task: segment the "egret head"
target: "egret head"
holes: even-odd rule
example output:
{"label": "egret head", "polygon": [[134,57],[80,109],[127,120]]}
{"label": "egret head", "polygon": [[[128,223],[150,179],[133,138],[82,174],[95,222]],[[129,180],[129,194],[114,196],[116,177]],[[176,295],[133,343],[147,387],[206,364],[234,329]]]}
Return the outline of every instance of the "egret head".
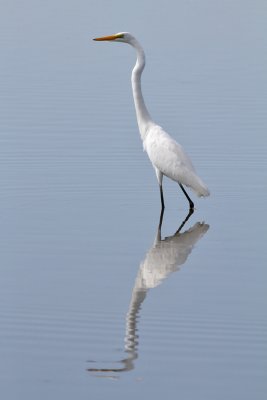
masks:
{"label": "egret head", "polygon": [[130,33],[126,32],[121,32],[119,33],[107,36],[96,38],[95,38],[92,40],[99,41],[106,41],[119,42],[131,44],[136,40]]}

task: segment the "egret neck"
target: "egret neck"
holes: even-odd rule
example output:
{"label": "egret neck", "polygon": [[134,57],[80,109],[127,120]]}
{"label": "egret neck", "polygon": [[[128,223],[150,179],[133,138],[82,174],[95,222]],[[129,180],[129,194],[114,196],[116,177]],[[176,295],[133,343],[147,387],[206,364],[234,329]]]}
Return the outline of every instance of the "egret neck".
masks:
{"label": "egret neck", "polygon": [[147,130],[149,126],[152,121],[149,113],[146,107],[142,93],[141,86],[141,75],[144,69],[145,65],[145,55],[144,51],[140,45],[137,40],[133,40],[130,44],[136,49],[137,55],[137,60],[132,72],[131,78],[133,94],[134,101],[137,119],[138,124],[140,133],[142,140],[144,140],[146,136]]}

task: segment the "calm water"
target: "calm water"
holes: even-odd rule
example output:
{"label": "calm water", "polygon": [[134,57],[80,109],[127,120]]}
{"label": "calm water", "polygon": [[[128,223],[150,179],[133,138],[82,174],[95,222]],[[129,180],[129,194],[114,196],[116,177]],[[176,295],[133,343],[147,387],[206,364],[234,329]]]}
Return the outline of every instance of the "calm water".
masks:
{"label": "calm water", "polygon": [[[1,268],[0,293],[0,376],[1,398],[6,400],[27,399],[120,399],[178,397],[185,399],[265,399],[267,386],[266,247],[267,148],[266,129],[267,78],[266,27],[267,8],[264,1],[170,1],[167,8],[163,2],[126,3],[121,1],[15,1],[3,2],[0,19],[1,68],[0,72],[1,182],[0,202]],[[180,230],[187,213],[187,203],[177,185],[169,181],[164,182],[166,209],[161,232],[158,231],[160,202],[156,178],[142,147],[137,129],[130,85],[130,74],[135,58],[133,50],[126,45],[91,42],[91,37],[129,30],[140,39],[147,53],[147,65],[143,78],[143,89],[148,107],[157,122],[183,144],[192,158],[199,174],[208,185],[213,195],[207,199],[195,199],[197,210]]]}

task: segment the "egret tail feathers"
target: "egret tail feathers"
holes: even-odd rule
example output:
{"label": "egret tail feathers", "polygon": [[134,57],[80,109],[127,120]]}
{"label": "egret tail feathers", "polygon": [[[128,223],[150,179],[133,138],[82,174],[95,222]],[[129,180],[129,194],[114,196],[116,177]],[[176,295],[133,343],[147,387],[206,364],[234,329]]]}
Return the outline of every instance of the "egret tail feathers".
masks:
{"label": "egret tail feathers", "polygon": [[199,177],[197,177],[197,181],[194,183],[194,187],[190,186],[191,189],[196,193],[198,197],[206,197],[210,195],[210,192],[208,188]]}

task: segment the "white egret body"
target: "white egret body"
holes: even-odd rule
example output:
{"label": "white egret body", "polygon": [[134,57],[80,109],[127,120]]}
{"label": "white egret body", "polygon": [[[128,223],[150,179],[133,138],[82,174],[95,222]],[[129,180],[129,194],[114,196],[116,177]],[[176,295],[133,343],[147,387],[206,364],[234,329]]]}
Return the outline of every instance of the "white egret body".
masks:
{"label": "white egret body", "polygon": [[155,170],[160,189],[162,210],[164,207],[164,201],[162,185],[163,176],[166,176],[179,184],[189,203],[190,210],[194,210],[194,204],[188,195],[183,186],[184,185],[190,188],[199,196],[209,196],[209,191],[207,187],[197,175],[190,159],[185,152],[180,144],[177,143],[174,139],[152,120],[145,104],[141,89],[141,75],[145,66],[145,53],[138,41],[130,34],[126,32],[122,32],[114,35],[97,38],[93,40],[100,41],[110,41],[127,43],[134,47],[137,52],[137,60],[132,72],[132,87],[135,106],[138,125],[144,149],[147,153],[150,160]]}

